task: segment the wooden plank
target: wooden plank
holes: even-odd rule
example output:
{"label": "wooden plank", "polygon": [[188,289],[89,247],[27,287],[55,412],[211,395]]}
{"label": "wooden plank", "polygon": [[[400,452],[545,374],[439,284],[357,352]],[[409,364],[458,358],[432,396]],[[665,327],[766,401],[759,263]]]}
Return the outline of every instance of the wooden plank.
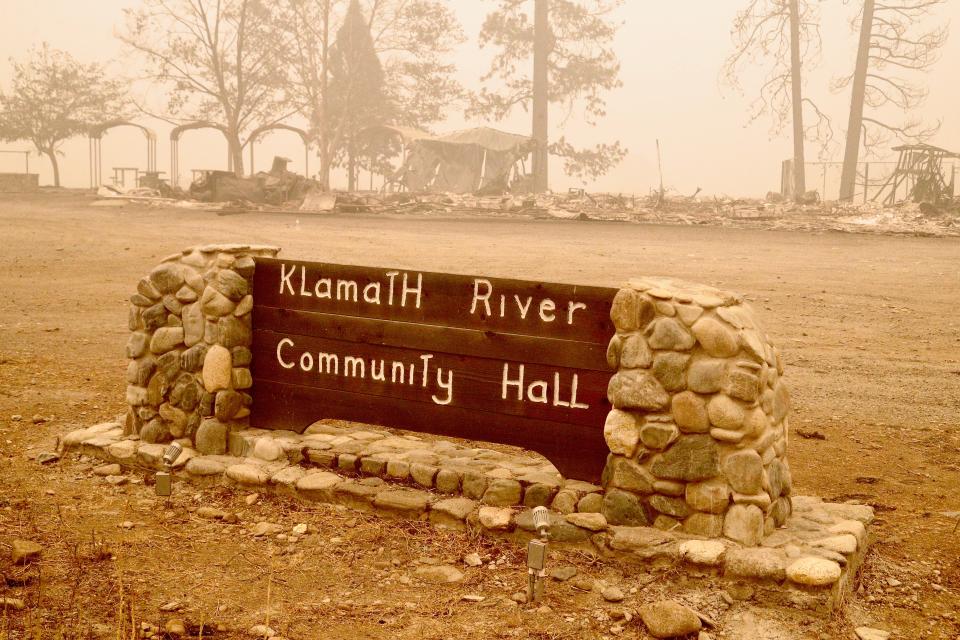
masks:
{"label": "wooden plank", "polygon": [[253,311],[253,327],[282,333],[358,342],[371,345],[390,346],[499,359],[515,360],[522,357],[524,362],[612,373],[606,359],[606,345],[457,328],[284,309],[257,305]]}
{"label": "wooden plank", "polygon": [[589,342],[606,345],[614,331],[609,312],[616,289],[393,269],[257,258],[254,279],[255,305],[340,315],[380,319]]}
{"label": "wooden plank", "polygon": [[333,418],[474,440],[497,442],[521,447],[540,453],[553,463],[564,477],[599,482],[608,452],[602,433],[602,421],[591,427],[504,415],[494,416],[490,414],[456,407],[443,407],[386,397],[306,387],[261,379],[255,386],[251,422],[261,428],[290,429],[300,432],[318,419]]}
{"label": "wooden plank", "polygon": [[316,388],[372,395],[417,403],[426,407],[454,407],[493,414],[503,414],[596,427],[603,424],[610,407],[606,395],[610,373],[507,360],[329,339],[255,329],[253,339],[253,374],[255,387],[265,380]]}

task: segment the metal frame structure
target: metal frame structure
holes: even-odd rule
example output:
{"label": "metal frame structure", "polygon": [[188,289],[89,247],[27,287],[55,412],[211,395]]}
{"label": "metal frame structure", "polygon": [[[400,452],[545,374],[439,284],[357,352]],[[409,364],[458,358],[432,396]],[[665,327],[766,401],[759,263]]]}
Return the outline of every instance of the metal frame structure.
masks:
{"label": "metal frame structure", "polygon": [[147,141],[147,172],[156,172],[157,138],[155,131],[145,126],[126,120],[113,120],[91,127],[88,132],[90,187],[95,188],[102,184],[102,136],[110,129],[123,126],[135,127],[143,132]]}
{"label": "metal frame structure", "polygon": [[190,130],[201,129],[212,129],[220,131],[224,136],[227,143],[228,170],[232,169],[232,157],[230,153],[229,144],[226,128],[220,125],[206,121],[198,121],[180,125],[171,130],[170,135],[170,159],[171,163],[170,182],[171,186],[175,188],[179,186],[179,141],[182,133]]}
{"label": "metal frame structure", "polygon": [[875,200],[889,188],[889,192],[883,202],[887,206],[897,203],[897,193],[902,185],[907,189],[903,199],[909,199],[915,202],[927,202],[933,204],[953,198],[955,191],[956,168],[954,167],[948,184],[943,168],[943,159],[960,158],[960,154],[927,144],[921,143],[904,145],[892,148],[900,153],[896,168],[874,199]]}
{"label": "metal frame structure", "polygon": [[309,134],[305,131],[296,127],[280,123],[275,123],[262,126],[254,130],[248,138],[246,145],[249,145],[250,163],[249,170],[251,175],[255,174],[254,161],[254,149],[256,141],[265,133],[276,130],[283,130],[295,133],[299,136],[304,145],[305,170],[304,174],[309,178],[309,159],[310,143]]}

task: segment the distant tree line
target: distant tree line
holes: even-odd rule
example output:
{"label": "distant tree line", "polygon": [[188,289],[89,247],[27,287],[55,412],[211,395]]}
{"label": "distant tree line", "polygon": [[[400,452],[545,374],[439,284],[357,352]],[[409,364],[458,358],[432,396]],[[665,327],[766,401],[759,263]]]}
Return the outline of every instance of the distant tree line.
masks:
{"label": "distant tree line", "polygon": [[[564,136],[550,140],[550,105],[562,107],[565,121],[575,116],[593,125],[606,115],[606,93],[621,86],[613,41],[620,26],[613,14],[623,0],[485,0],[493,5],[479,33],[479,46],[495,49],[490,68],[475,89],[468,90],[455,79],[456,67],[450,60],[465,36],[448,0],[142,0],[139,8],[127,10],[117,35],[146,71],[132,83],[109,78],[101,65],[81,63],[45,44],[14,65],[10,90],[0,94],[0,140],[28,140],[53,163],[55,184],[60,185],[57,158],[62,142],[106,120],[144,113],[175,123],[204,121],[225,132],[232,168],[243,175],[243,151],[255,129],[297,117],[303,120],[320,159],[319,182],[329,189],[332,168],[346,169],[349,189],[355,189],[359,169],[384,172],[393,149],[360,132],[379,124],[399,125],[430,130],[458,107],[469,117],[500,120],[519,108],[531,114],[534,190],[548,189],[548,155],[563,157],[565,173],[585,181],[604,175],[622,161],[628,151],[617,140],[579,149]],[[852,198],[859,155],[891,140],[924,140],[938,129],[910,117],[927,95],[924,87],[908,76],[929,69],[948,36],[945,26],[919,27],[947,0],[863,0],[851,27],[860,34],[852,72],[834,81],[833,90],[851,89],[841,197]],[[773,134],[792,129],[795,191],[799,198],[805,193],[805,141],[818,141],[822,155],[834,136],[833,122],[808,94],[804,78],[818,62],[821,40],[818,4],[815,0],[750,0],[737,15],[731,31],[735,49],[723,65],[723,78],[734,87],[744,66],[766,64],[769,70],[750,112],[750,121],[771,114]],[[135,98],[131,87],[141,82],[164,89],[163,105]],[[890,119],[890,106],[906,113],[905,121]]]}
{"label": "distant tree line", "polygon": [[[927,125],[913,115],[927,95],[927,90],[912,77],[931,68],[948,36],[947,27],[935,23],[936,11],[946,0],[861,0],[859,10],[851,22],[852,29],[860,33],[852,72],[834,80],[831,85],[833,92],[850,88],[850,107],[845,139],[840,191],[840,200],[853,199],[857,177],[857,165],[861,151],[871,154],[894,139],[915,142],[926,140],[938,131],[939,123]],[[723,77],[730,84],[738,87],[738,74],[742,67],[765,62],[769,71],[760,88],[750,116],[751,121],[765,114],[772,116],[772,133],[779,134],[790,122],[793,136],[793,193],[798,200],[806,195],[804,142],[809,140],[818,141],[823,156],[831,146],[834,130],[831,120],[805,93],[805,76],[819,61],[821,41],[819,12],[815,0],[750,0],[744,9],[738,12],[731,32],[735,49],[724,64]],[[898,109],[903,115],[900,121],[894,114]],[[813,124],[805,124],[808,114]]]}

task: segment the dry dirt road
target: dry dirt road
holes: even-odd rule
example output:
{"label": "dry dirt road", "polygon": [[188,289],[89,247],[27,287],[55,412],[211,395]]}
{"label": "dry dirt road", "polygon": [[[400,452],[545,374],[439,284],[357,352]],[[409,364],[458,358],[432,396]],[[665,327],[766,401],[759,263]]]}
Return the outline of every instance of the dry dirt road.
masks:
{"label": "dry dirt road", "polygon": [[[606,223],[329,216],[254,213],[230,215],[139,206],[93,207],[92,198],[73,192],[0,200],[0,548],[19,535],[47,545],[37,576],[7,569],[4,549],[0,549],[0,571],[8,571],[5,597],[24,599],[25,610],[0,612],[0,637],[117,637],[131,617],[159,625],[173,616],[208,625],[205,635],[238,637],[265,620],[291,638],[557,638],[646,637],[637,619],[623,619],[645,601],[666,592],[715,616],[720,638],[849,638],[860,623],[892,630],[901,638],[960,638],[960,531],[957,527],[960,491],[960,240]],[[31,458],[53,447],[56,435],[111,418],[123,410],[127,300],[137,281],[161,258],[192,244],[227,241],[276,243],[287,257],[610,286],[639,274],[667,274],[742,292],[752,301],[768,333],[783,350],[794,402],[789,453],[797,492],[837,500],[858,500],[876,506],[875,543],[856,598],[840,615],[824,620],[802,612],[762,610],[744,601],[728,606],[711,580],[692,581],[672,572],[654,574],[576,553],[560,552],[550,562],[577,566],[581,574],[621,585],[628,597],[616,606],[560,583],[549,585],[546,609],[513,608],[501,602],[525,583],[521,557],[515,545],[432,531],[428,528],[265,496],[249,506],[244,495],[224,490],[183,489],[174,504],[163,504],[141,483],[112,488],[91,475],[92,462],[74,459],[43,467]],[[417,562],[452,561],[475,549],[489,562],[459,583],[438,589],[409,581]],[[312,533],[290,548],[241,534],[250,523],[310,524]],[[213,504],[238,513],[241,525],[204,521],[194,513],[199,504]],[[179,611],[160,612],[159,605],[179,600]],[[483,596],[481,603],[461,599],[463,595]]]}

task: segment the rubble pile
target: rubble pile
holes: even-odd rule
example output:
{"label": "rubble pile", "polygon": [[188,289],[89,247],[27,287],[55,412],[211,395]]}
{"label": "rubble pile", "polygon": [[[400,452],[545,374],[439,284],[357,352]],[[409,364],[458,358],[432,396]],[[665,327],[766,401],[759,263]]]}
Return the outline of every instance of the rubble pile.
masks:
{"label": "rubble pile", "polygon": [[787,200],[773,192],[764,199],[739,199],[710,196],[595,194],[576,188],[564,193],[490,195],[425,192],[357,192],[323,191],[315,182],[275,165],[274,170],[241,179],[228,172],[211,172],[190,187],[189,193],[143,188],[125,190],[113,187],[101,187],[97,195],[104,200],[126,200],[154,206],[172,206],[230,213],[255,211],[318,214],[348,214],[459,218],[469,217],[629,222],[644,224],[696,225],[795,231],[827,231],[935,236],[960,236],[960,199],[947,200],[938,204],[902,202],[891,205],[875,201],[859,203],[821,202],[813,196],[800,203]]}

